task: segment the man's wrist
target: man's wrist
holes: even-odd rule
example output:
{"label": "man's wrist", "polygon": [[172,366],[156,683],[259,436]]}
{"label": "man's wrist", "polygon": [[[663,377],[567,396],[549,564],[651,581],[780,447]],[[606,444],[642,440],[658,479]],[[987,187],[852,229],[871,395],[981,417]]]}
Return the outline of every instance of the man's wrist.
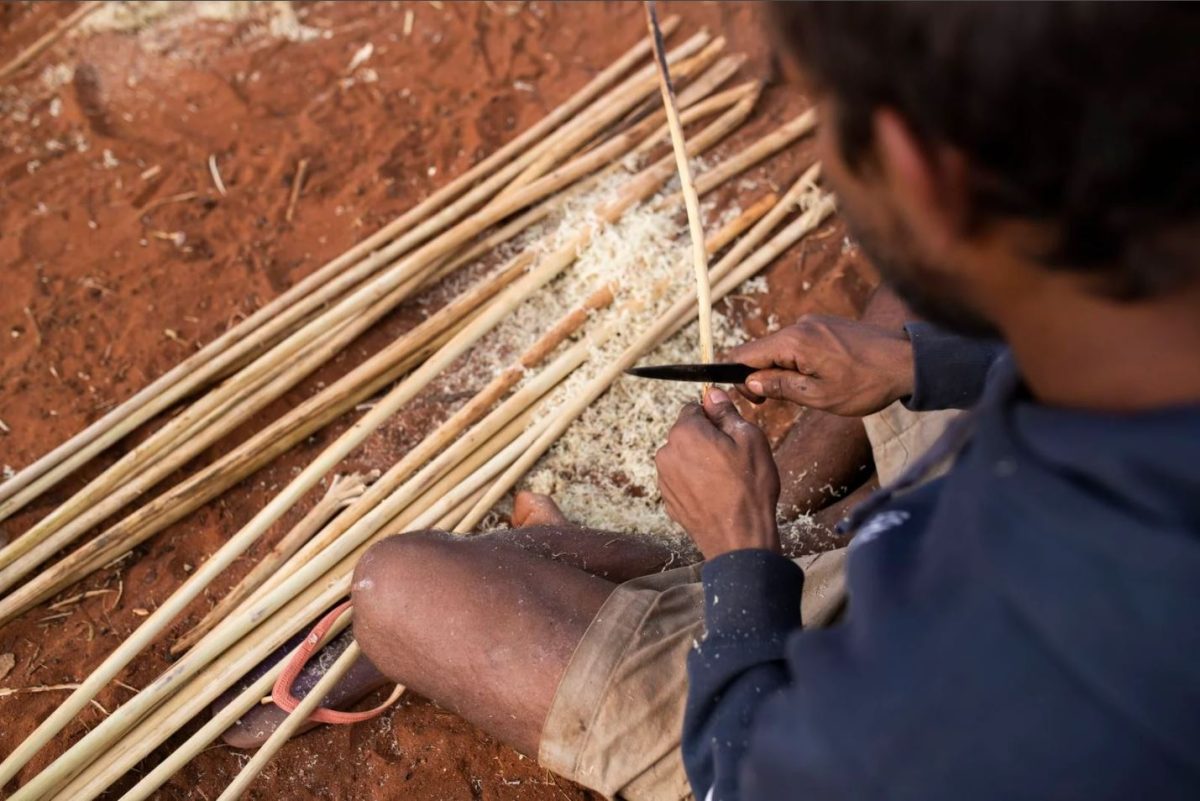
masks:
{"label": "man's wrist", "polygon": [[[777,524],[772,517],[770,525],[734,525],[729,532],[717,532],[716,535],[703,538],[691,537],[707,561],[733,552],[755,550],[766,551],[777,554],[782,554],[782,546]],[[737,535],[735,539],[729,535],[735,531]],[[746,532],[757,532],[747,536]]]}

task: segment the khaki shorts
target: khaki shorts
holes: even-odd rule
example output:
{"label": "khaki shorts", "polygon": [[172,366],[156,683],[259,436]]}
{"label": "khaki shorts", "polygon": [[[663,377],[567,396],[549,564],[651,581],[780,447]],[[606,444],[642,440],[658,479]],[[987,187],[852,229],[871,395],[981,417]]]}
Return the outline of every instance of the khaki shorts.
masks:
{"label": "khaki shorts", "polygon": [[[544,767],[606,796],[634,801],[675,801],[692,798],[679,751],[687,687],[686,656],[703,632],[703,595],[698,564],[628,581],[614,590],[585,632],[558,687],[541,736],[539,760]],[[955,413],[912,413],[897,404],[864,420],[881,479],[890,481],[935,440]],[[824,626],[841,610],[845,598],[844,575],[845,548],[795,560],[806,572],[800,611],[805,626]]]}

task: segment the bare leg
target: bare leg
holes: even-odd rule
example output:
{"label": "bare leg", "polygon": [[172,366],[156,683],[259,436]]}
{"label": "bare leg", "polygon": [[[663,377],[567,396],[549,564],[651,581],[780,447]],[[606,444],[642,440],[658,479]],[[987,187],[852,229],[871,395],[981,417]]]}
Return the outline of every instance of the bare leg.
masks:
{"label": "bare leg", "polygon": [[[551,499],[530,493],[518,494],[513,522],[527,527],[464,538],[447,535],[402,535],[372,549],[368,555],[383,575],[371,582],[384,590],[414,566],[407,561],[445,544],[471,547],[444,550],[445,560],[457,562],[454,571],[428,564],[415,583],[423,595],[430,584],[442,584],[453,571],[467,578],[477,571],[474,582],[491,586],[497,579],[495,573],[517,552],[533,562],[558,562],[562,569],[595,578],[606,596],[617,583],[684,563],[669,549],[646,539],[584,529],[565,522],[565,518]],[[252,748],[260,746],[286,715],[274,705],[253,708],[222,736],[231,747]],[[336,688],[330,706],[350,705],[390,682],[387,676],[407,676],[405,672],[380,671],[369,659],[362,659],[352,669],[350,674]],[[302,697],[321,678],[315,659],[294,684],[295,695]],[[411,556],[403,544],[410,538],[433,538],[439,545],[415,548],[419,555]],[[355,593],[356,635],[363,636],[360,620],[367,613],[360,592]],[[469,586],[455,587],[449,594],[472,595]],[[219,699],[213,706],[219,709],[232,700],[233,692]],[[263,664],[270,664],[284,656],[288,649],[284,648]],[[492,613],[507,617],[505,610],[518,607],[496,606]],[[385,613],[385,620],[398,623],[400,614]],[[594,614],[593,608],[582,623],[584,629]],[[371,604],[377,603],[382,594],[373,592]],[[367,657],[373,657],[372,649],[363,644]],[[388,567],[393,561],[402,563],[398,569]],[[400,642],[392,642],[393,647],[410,647]],[[408,684],[419,691],[419,684],[408,680]],[[428,620],[427,614],[417,620]]]}
{"label": "bare leg", "polygon": [[420,532],[391,538],[371,548],[357,566],[354,581],[355,635],[366,656],[384,673],[530,756],[536,756],[542,727],[561,676],[591,620],[619,582],[660,567],[672,558],[670,552],[631,538],[570,527],[523,529],[462,539],[437,532]]}

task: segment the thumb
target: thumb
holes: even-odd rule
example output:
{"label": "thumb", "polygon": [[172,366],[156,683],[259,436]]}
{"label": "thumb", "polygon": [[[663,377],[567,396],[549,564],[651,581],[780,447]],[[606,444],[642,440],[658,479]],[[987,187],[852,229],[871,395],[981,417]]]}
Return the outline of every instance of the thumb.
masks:
{"label": "thumb", "polygon": [[813,389],[813,377],[792,370],[769,369],[759,371],[751,375],[746,382],[747,389],[760,397],[785,400],[799,404],[807,404]]}
{"label": "thumb", "polygon": [[735,430],[745,423],[728,394],[723,390],[713,387],[706,392],[703,399],[703,407],[706,415],[715,426],[727,435],[732,436]]}

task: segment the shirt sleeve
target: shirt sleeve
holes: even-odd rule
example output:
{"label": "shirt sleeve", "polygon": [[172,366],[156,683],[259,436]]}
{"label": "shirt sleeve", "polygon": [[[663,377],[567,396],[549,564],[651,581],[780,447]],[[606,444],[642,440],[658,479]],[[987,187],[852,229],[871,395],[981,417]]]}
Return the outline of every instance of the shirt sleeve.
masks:
{"label": "shirt sleeve", "polygon": [[914,392],[903,404],[912,411],[968,408],[976,403],[982,395],[987,376],[993,363],[1004,350],[1004,345],[998,341],[969,338],[947,332],[928,323],[910,321],[904,327],[912,343],[914,363]]}
{"label": "shirt sleeve", "polygon": [[738,770],[748,745],[753,714],[766,697],[789,682],[784,650],[788,635],[801,626],[800,603],[804,572],[790,560],[766,550],[738,550],[708,561],[702,569],[707,634],[688,657],[689,687],[682,742],[684,764],[697,798],[718,801],[735,801],[739,796]]}

